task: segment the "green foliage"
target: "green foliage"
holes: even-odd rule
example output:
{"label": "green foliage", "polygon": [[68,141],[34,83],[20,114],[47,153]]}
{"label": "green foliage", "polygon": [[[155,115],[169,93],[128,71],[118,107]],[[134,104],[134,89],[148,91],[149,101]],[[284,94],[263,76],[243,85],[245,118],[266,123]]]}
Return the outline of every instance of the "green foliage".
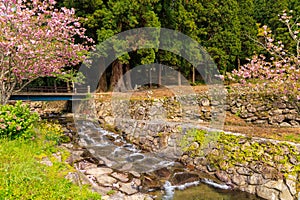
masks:
{"label": "green foliage", "polygon": [[116,191],[114,190],[109,190],[107,193],[107,195],[112,195],[116,193]]}
{"label": "green foliage", "polygon": [[[238,136],[222,133],[219,136],[217,148],[217,153],[213,151],[208,153],[206,156],[210,163],[223,170],[226,170],[228,167],[242,164],[246,166],[248,162],[249,163],[258,162],[265,166],[278,166],[278,173],[281,173],[285,175],[292,174],[300,172],[300,168],[290,163],[290,157],[296,158],[296,162],[300,162],[300,155],[296,147],[288,143],[284,142],[276,144],[269,142],[264,143],[260,143],[255,141],[251,141],[251,139],[244,136]],[[287,156],[286,154],[283,149],[288,152]],[[281,159],[276,159],[277,156]],[[193,151],[197,152],[197,150],[193,150]]]}
{"label": "green foliage", "polygon": [[64,142],[68,142],[69,140],[70,139],[66,136],[65,135],[60,124],[53,123],[51,122],[44,121],[39,123],[35,126],[34,130],[36,134],[36,137],[38,137],[44,141],[45,142],[50,142],[52,146],[53,145],[56,145]]}
{"label": "green foliage", "polygon": [[[259,30],[263,24],[269,25],[274,31],[275,39],[284,41],[283,42],[291,52],[295,51],[293,41],[289,39],[287,30],[282,24],[278,22],[278,16],[284,9],[288,10],[290,9],[294,10],[294,16],[299,16],[300,10],[300,3],[296,0],[285,0],[281,1],[269,0],[231,0],[225,1],[213,0],[209,1],[199,0],[168,0],[160,1],[156,0],[140,1],[135,0],[131,1],[127,0],[84,0],[80,1],[68,0],[64,0],[64,5],[68,7],[74,7],[78,16],[87,18],[87,20],[81,20],[87,29],[88,35],[93,37],[98,43],[104,41],[108,38],[118,33],[135,28],[146,27],[162,27],[172,29],[180,32],[190,37],[199,42],[214,60],[222,74],[239,68],[247,62],[247,58],[251,57],[254,52],[261,53],[267,53],[254,42],[260,35]],[[136,66],[157,62],[170,66],[177,70],[188,79],[191,80],[192,74],[192,67],[201,68],[201,66],[193,66],[186,60],[179,56],[167,51],[155,49],[139,49],[122,55],[115,61],[121,64],[121,68],[125,69],[125,67],[132,68]],[[189,44],[182,43],[178,41],[175,48],[191,50],[194,57],[200,58],[198,54],[193,51],[194,47]],[[103,48],[113,48],[116,53],[118,53],[119,46],[124,44],[120,44]],[[110,68],[107,72],[107,77],[115,75]],[[106,88],[109,88],[115,83],[111,80],[107,80],[105,84],[112,84]],[[123,74],[129,70],[118,70]],[[197,75],[197,79],[202,79]]]}
{"label": "green foliage", "polygon": [[209,132],[204,130],[196,129],[191,129],[187,131],[187,132],[180,141],[180,143],[179,144],[183,151],[188,152],[192,155],[190,156],[202,155],[204,149],[208,146],[210,142],[214,142],[218,140],[219,134],[219,132]]}
{"label": "green foliage", "polygon": [[[31,140],[27,140],[23,138],[16,138],[14,141],[7,138],[0,139],[0,199],[21,199],[25,200],[34,199],[44,199],[55,200],[59,199],[72,200],[97,200],[101,199],[100,195],[92,192],[87,185],[79,186],[72,183],[68,180],[64,178],[68,173],[74,171],[73,168],[64,162],[68,156],[68,153],[56,146],[57,140],[60,137],[61,133],[59,126],[51,124],[49,126],[44,123],[40,125],[37,133],[35,139]],[[53,163],[52,167],[41,163],[42,160],[47,158]],[[57,159],[52,153],[60,154],[62,158],[62,162]]]}
{"label": "green foliage", "polygon": [[30,137],[34,134],[33,133],[32,129],[35,122],[36,123],[39,119],[39,117],[37,113],[31,113],[28,105],[22,105],[22,101],[17,101],[15,105],[0,105],[0,137],[7,137],[11,138],[24,137]]}

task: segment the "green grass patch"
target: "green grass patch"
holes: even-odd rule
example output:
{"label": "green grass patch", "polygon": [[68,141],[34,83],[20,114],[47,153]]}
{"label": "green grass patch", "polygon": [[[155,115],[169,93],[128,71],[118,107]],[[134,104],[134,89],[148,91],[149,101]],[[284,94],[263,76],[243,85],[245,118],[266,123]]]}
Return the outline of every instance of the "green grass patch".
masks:
{"label": "green grass patch", "polygon": [[300,143],[300,135],[298,134],[299,135],[290,134],[289,135],[285,135],[284,138],[284,140],[290,141],[298,143]]}
{"label": "green grass patch", "polygon": [[[101,199],[100,195],[91,191],[87,185],[83,186],[78,186],[72,183],[71,181],[64,178],[68,173],[75,170],[71,166],[64,162],[63,162],[68,156],[68,152],[65,151],[57,146],[61,133],[58,125],[49,125],[44,122],[35,128],[36,133],[36,137],[29,139],[19,138],[12,140],[8,138],[0,138],[0,199],[6,200],[19,199],[23,200],[32,199],[40,199],[55,200],[59,199],[78,200]],[[48,166],[39,162],[46,157],[54,164],[52,166]],[[52,154],[59,152],[63,160],[62,162],[56,159]]]}

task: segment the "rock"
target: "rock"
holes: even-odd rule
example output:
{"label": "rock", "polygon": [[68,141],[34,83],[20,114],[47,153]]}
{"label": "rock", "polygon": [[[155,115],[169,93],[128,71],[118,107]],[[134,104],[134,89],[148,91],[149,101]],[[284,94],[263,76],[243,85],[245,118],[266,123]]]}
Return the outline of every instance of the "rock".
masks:
{"label": "rock", "polygon": [[90,168],[86,170],[86,173],[89,174],[96,176],[102,175],[105,174],[109,174],[113,172],[113,170],[109,168]]}
{"label": "rock", "polygon": [[152,200],[154,199],[150,197],[150,196],[146,194],[138,193],[128,196],[120,192],[118,192],[110,196],[106,195],[101,198],[103,200]]}
{"label": "rock", "polygon": [[287,118],[285,119],[291,120],[295,120],[296,118],[296,114],[288,114],[284,116]]}
{"label": "rock", "polygon": [[290,123],[293,127],[298,126],[300,125],[297,121],[293,120],[291,120]]}
{"label": "rock", "polygon": [[211,172],[215,172],[217,169],[212,165],[207,164],[209,165],[206,166],[208,171]]}
{"label": "rock", "polygon": [[172,185],[181,185],[186,183],[195,181],[199,181],[200,178],[198,174],[191,173],[185,172],[178,172],[180,173],[175,173],[171,180]]}
{"label": "rock", "polygon": [[70,164],[72,164],[80,161],[84,158],[80,156],[82,155],[84,151],[72,151],[70,157],[65,161],[68,162]]}
{"label": "rock", "polygon": [[261,171],[264,178],[265,179],[273,179],[277,180],[278,178],[279,176],[280,178],[280,172],[278,172],[278,170],[274,168],[269,166],[265,166]]}
{"label": "rock", "polygon": [[256,192],[257,196],[258,196],[265,199],[274,200],[279,200],[278,196],[279,194],[279,192],[273,189],[268,188],[263,186],[257,186],[256,188]]}
{"label": "rock", "polygon": [[284,122],[280,123],[280,126],[283,127],[291,127],[291,124],[290,124],[286,122]]}
{"label": "rock", "polygon": [[155,171],[155,173],[158,177],[166,179],[170,179],[169,178],[171,175],[171,171],[166,168],[162,168],[160,169]]}
{"label": "rock", "polygon": [[279,191],[283,190],[282,189],[283,184],[283,180],[280,180],[276,181],[270,181],[264,184],[265,185],[263,186],[271,189],[275,189]]}
{"label": "rock", "polygon": [[133,181],[134,185],[138,187],[141,186],[141,180],[136,178],[133,178],[132,183]]}
{"label": "rock", "polygon": [[247,182],[252,185],[260,185],[264,183],[266,181],[262,178],[264,177],[260,174],[256,173],[250,176],[248,176]]}
{"label": "rock", "polygon": [[282,110],[280,109],[275,109],[277,110],[273,110],[272,113],[274,115],[281,115],[282,114]]}
{"label": "rock", "polygon": [[139,178],[141,176],[138,172],[132,171],[128,172],[134,176],[134,177]]}
{"label": "rock", "polygon": [[285,117],[282,115],[274,115],[276,116],[272,116],[269,118],[269,122],[272,124],[276,123],[280,123],[284,121]]}
{"label": "rock", "polygon": [[128,176],[125,174],[115,172],[111,174],[111,176],[121,181],[122,182],[128,182],[129,180]]}
{"label": "rock", "polygon": [[234,174],[236,175],[233,175],[231,180],[232,180],[233,183],[239,186],[242,186],[246,184],[246,180],[247,176],[240,175]]}
{"label": "rock", "polygon": [[64,177],[69,180],[73,183],[77,185],[81,185],[81,181],[79,175],[75,172],[70,172]]}
{"label": "rock", "polygon": [[231,181],[227,173],[223,171],[217,171],[216,173],[216,177],[221,181],[227,183],[231,182]]}
{"label": "rock", "polygon": [[247,110],[251,113],[255,113],[257,111],[255,107],[250,104],[251,105],[247,106]]}
{"label": "rock", "polygon": [[256,124],[267,124],[267,120],[257,120],[253,122]]}
{"label": "rock", "polygon": [[285,200],[294,200],[294,199],[289,190],[287,186],[285,185],[283,185],[282,190],[280,193],[280,199]]}
{"label": "rock", "polygon": [[135,188],[133,188],[131,183],[120,183],[120,187],[119,190],[124,193],[128,195],[130,195],[134,194],[138,192]]}
{"label": "rock", "polygon": [[49,166],[53,166],[53,164],[48,157],[44,157],[40,162],[42,164]]}
{"label": "rock", "polygon": [[99,185],[103,186],[110,187],[115,183],[118,181],[116,179],[109,176],[105,174],[101,174],[103,175],[97,175],[96,178],[99,184]]}
{"label": "rock", "polygon": [[206,98],[204,98],[200,100],[201,104],[201,105],[206,107],[210,105],[210,101]]}
{"label": "rock", "polygon": [[244,167],[241,167],[237,169],[237,173],[241,175],[247,175],[247,176],[252,174],[253,173],[252,170]]}
{"label": "rock", "polygon": [[197,165],[202,165],[206,166],[208,163],[207,159],[204,157],[197,157],[194,159],[194,163],[197,167]]}
{"label": "rock", "polygon": [[286,184],[290,192],[293,196],[295,196],[297,192],[296,189],[296,185],[297,177],[294,175],[288,175],[288,177],[286,179]]}
{"label": "rock", "polygon": [[239,188],[241,189],[239,190],[250,193],[251,194],[255,194],[256,192],[256,186],[252,185],[247,185]]}

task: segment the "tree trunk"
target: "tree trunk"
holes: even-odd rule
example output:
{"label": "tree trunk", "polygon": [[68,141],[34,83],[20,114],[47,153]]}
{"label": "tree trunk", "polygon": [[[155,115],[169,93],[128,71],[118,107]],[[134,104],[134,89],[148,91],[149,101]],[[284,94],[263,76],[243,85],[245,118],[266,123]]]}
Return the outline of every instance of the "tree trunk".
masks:
{"label": "tree trunk", "polygon": [[[107,75],[107,70],[103,71],[105,67],[104,64],[105,66],[104,61],[105,63],[104,59],[100,59],[99,61],[98,68],[99,66],[99,71],[103,72],[102,76],[101,76],[97,86],[96,92],[106,92],[108,90]],[[100,77],[100,72],[99,75]]]}
{"label": "tree trunk", "polygon": [[181,74],[179,70],[178,73],[178,86],[181,86]]}
{"label": "tree trunk", "polygon": [[192,66],[192,83],[195,84],[195,68],[196,67]]}
{"label": "tree trunk", "polygon": [[102,76],[101,76],[97,87],[96,92],[106,92],[108,88],[107,87],[107,81],[106,72],[104,72]]}
{"label": "tree trunk", "polygon": [[54,81],[54,88],[56,94],[57,92],[57,84],[55,79]]}
{"label": "tree trunk", "polygon": [[116,88],[117,86],[116,91],[123,91],[125,87],[124,81],[123,78],[123,68],[122,70],[123,65],[121,64],[119,60],[117,60],[112,63],[112,73],[110,81],[111,84],[110,87],[113,90],[115,90],[115,86]]}
{"label": "tree trunk", "polygon": [[162,84],[162,79],[161,81],[162,77],[162,68],[161,64],[159,64],[158,71],[158,80],[159,88]]}
{"label": "tree trunk", "polygon": [[1,105],[3,105],[7,104],[10,98],[13,93],[13,89],[15,88],[16,84],[17,83],[9,83],[9,85],[6,85],[8,84],[4,82],[0,82],[0,101]]}
{"label": "tree trunk", "polygon": [[70,93],[71,91],[70,82],[68,81],[66,82],[67,86],[67,93]]}
{"label": "tree trunk", "polygon": [[150,66],[149,71],[149,87],[152,88],[152,69]]}
{"label": "tree trunk", "polygon": [[127,90],[132,90],[133,88],[132,89],[131,77],[130,68],[129,64],[126,64],[125,67],[125,71],[126,75],[125,79],[126,77],[125,84]]}

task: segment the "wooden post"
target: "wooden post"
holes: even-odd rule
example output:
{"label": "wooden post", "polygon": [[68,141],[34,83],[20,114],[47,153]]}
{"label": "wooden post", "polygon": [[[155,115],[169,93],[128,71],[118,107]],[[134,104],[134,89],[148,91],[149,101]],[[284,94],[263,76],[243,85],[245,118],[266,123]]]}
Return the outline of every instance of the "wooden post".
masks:
{"label": "wooden post", "polygon": [[152,73],[151,72],[152,68],[150,68],[149,71],[149,86],[151,89],[152,85]]}
{"label": "wooden post", "polygon": [[161,70],[162,72],[162,68],[161,64],[159,64],[158,75],[158,80],[159,88],[162,84],[161,75],[162,74]]}
{"label": "wooden post", "polygon": [[195,68],[196,67],[192,66],[192,83],[195,84]]}

